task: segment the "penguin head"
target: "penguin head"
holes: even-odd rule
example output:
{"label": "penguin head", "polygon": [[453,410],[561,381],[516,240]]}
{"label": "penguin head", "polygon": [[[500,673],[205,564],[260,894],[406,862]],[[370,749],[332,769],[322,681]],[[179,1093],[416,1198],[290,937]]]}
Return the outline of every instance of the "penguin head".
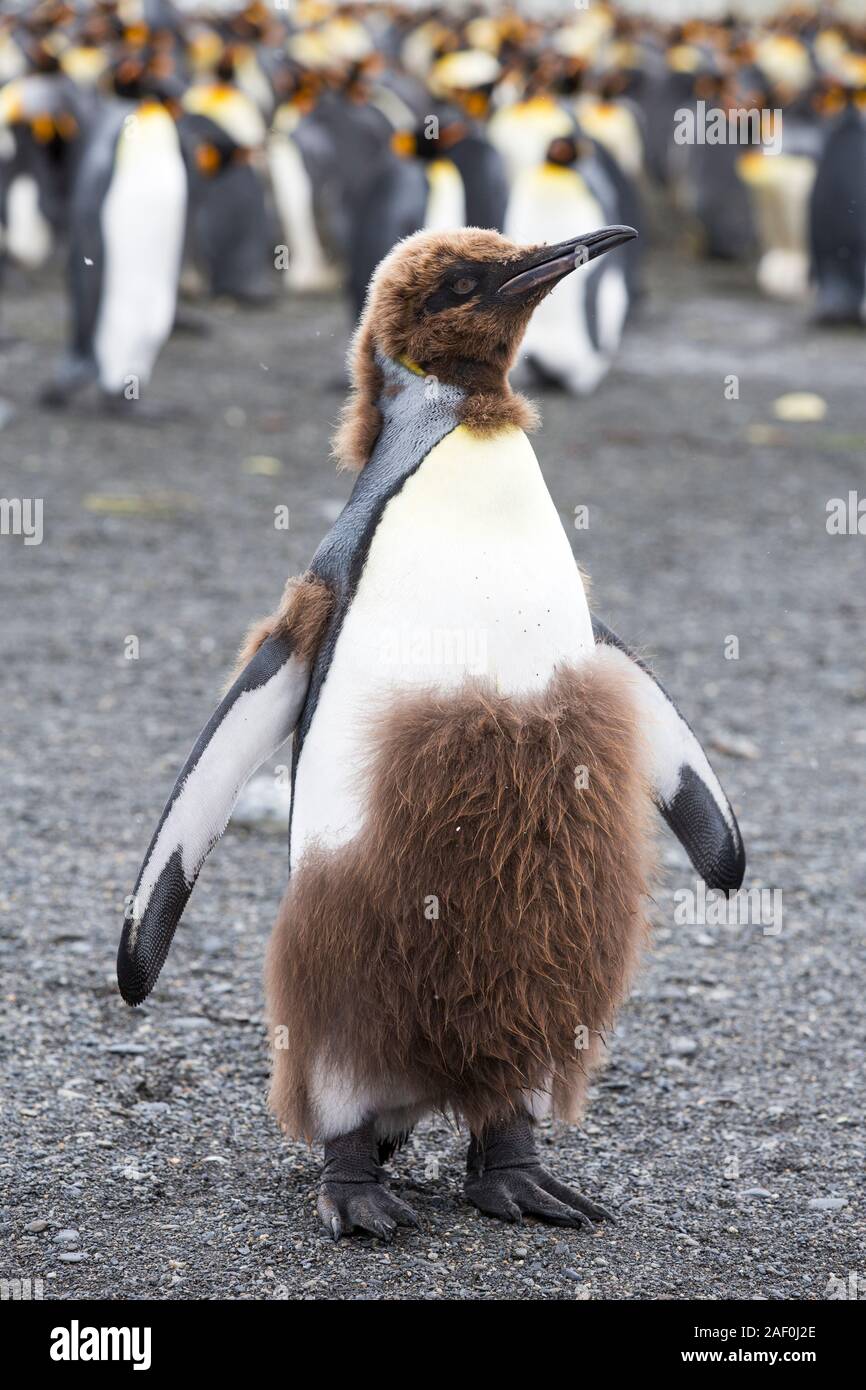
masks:
{"label": "penguin head", "polygon": [[572,271],[638,235],[630,226],[611,226],[550,246],[521,246],[494,231],[471,228],[445,233],[419,232],[399,242],[379,266],[372,278],[360,327],[370,344],[392,359],[406,361],[446,382],[463,386],[501,376],[510,368],[532,313],[555,285]]}

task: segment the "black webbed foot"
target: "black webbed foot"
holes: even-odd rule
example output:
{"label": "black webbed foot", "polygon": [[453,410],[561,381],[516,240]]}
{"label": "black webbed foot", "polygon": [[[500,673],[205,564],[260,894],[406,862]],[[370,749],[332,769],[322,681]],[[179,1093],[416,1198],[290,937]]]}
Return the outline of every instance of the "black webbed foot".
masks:
{"label": "black webbed foot", "polygon": [[532,1122],[527,1115],[518,1115],[500,1125],[488,1127],[481,1135],[472,1137],[467,1158],[466,1196],[480,1211],[507,1221],[520,1222],[524,1216],[532,1216],[558,1225],[591,1228],[596,1221],[616,1219],[607,1209],[576,1192],[547,1171],[539,1161],[532,1132]]}
{"label": "black webbed foot", "polygon": [[399,1225],[417,1227],[421,1224],[410,1206],[391,1192],[386,1184],[384,1171],[377,1162],[378,1152],[372,1123],[325,1144],[325,1160],[317,1205],[319,1216],[329,1233],[335,1241],[357,1229],[363,1230],[385,1241],[390,1241]]}
{"label": "black webbed foot", "polygon": [[316,1208],[322,1221],[335,1241],[357,1229],[367,1232],[387,1242],[391,1240],[397,1227],[401,1225],[418,1228],[420,1223],[413,1209],[380,1183],[322,1183]]}

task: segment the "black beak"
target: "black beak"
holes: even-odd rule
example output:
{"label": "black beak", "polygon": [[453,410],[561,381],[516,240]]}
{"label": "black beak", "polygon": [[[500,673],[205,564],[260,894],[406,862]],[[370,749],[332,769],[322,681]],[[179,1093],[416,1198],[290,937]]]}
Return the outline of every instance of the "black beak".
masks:
{"label": "black beak", "polygon": [[497,294],[503,298],[527,297],[539,289],[550,288],[561,279],[579,266],[584,265],[601,255],[616,248],[637,236],[636,230],[628,226],[615,225],[530,253],[524,261],[517,263],[521,268],[500,286]]}

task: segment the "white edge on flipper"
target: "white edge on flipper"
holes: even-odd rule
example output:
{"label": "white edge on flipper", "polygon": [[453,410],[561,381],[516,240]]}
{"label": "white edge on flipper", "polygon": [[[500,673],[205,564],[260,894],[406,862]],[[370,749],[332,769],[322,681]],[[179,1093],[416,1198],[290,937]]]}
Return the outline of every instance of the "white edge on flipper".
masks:
{"label": "white edge on flipper", "polygon": [[604,624],[594,616],[592,620],[597,643],[610,646],[628,663],[631,674],[638,677],[634,684],[640,721],[649,751],[652,795],[657,807],[689,855],[692,863],[710,887],[731,891],[740,888],[745,870],[745,852],[735,814],[700,742],[672,700],[640,659]]}
{"label": "white edge on flipper", "polygon": [[294,656],[286,639],[272,637],[261,647],[232,686],[199,737],[179,777],[150,846],[126,912],[118,959],[118,977],[122,995],[130,1003],[140,1003],[154,985],[166,956],[175,930],[205,858],[226,829],[235,802],[249,778],[292,735],[308,689],[309,665]]}

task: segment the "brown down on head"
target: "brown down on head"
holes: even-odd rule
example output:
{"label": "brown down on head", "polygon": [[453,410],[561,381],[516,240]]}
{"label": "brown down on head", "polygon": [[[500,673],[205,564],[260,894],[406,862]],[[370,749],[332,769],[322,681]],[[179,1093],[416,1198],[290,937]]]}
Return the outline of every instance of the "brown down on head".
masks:
{"label": "brown down on head", "polygon": [[456,305],[431,314],[425,308],[448,269],[461,262],[490,263],[503,266],[521,260],[531,248],[518,245],[494,231],[468,228],[448,233],[419,232],[400,241],[378,267],[370,283],[365,307],[350,350],[352,390],[333,441],[333,451],[341,468],[357,472],[367,463],[382,425],[378,404],[383,378],[375,359],[377,349],[392,360],[407,359],[444,383],[460,387],[468,393],[459,411],[461,422],[480,433],[495,433],[510,425],[530,431],[539,423],[538,411],[525,397],[512,391],[507,377],[536,301],[527,302]]}

